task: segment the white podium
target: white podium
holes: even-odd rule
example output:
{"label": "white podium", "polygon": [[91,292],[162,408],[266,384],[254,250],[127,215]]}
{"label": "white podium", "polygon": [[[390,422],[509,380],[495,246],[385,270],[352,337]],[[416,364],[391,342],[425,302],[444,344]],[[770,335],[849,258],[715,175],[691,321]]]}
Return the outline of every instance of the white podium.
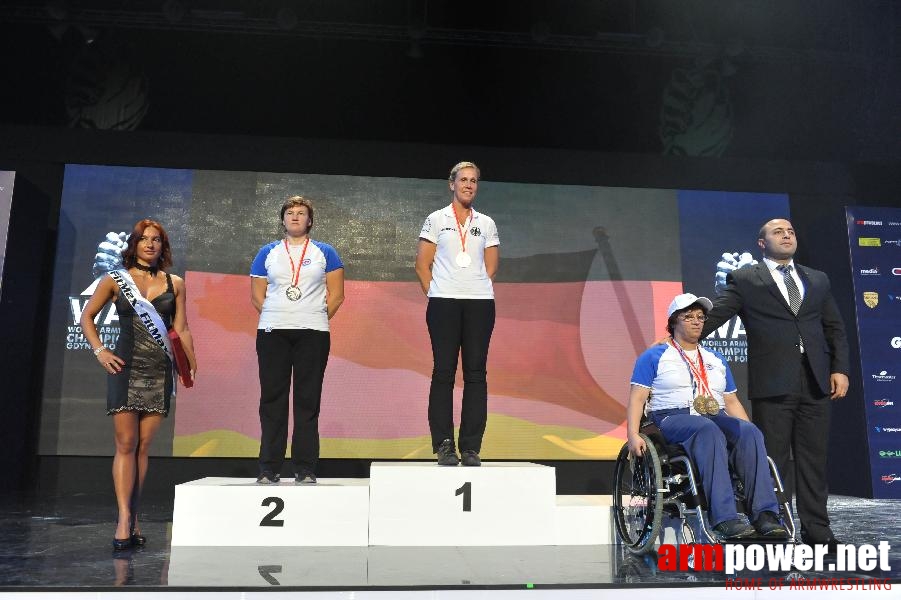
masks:
{"label": "white podium", "polygon": [[[601,545],[612,543],[611,496],[556,496],[555,469],[533,463],[487,462],[480,467],[445,467],[423,462],[373,462],[370,479],[320,479],[318,485],[297,485],[290,479],[274,485],[257,485],[253,479],[210,477],[178,485],[175,489],[172,547],[292,547],[390,546],[394,547],[555,546]],[[299,572],[294,566],[290,579]]]}
{"label": "white podium", "polygon": [[555,544],[563,546],[586,545],[602,545],[614,543],[612,517],[612,495],[562,495],[556,497],[557,538]]}
{"label": "white podium", "polygon": [[480,467],[443,467],[432,463],[410,462],[376,462],[371,464],[370,487],[369,545],[402,546],[486,546],[555,545],[557,539],[555,515],[555,472],[553,468],[532,463],[486,462]]}
{"label": "white podium", "polygon": [[295,485],[293,479],[270,485],[257,485],[253,479],[209,477],[176,486],[173,515],[172,546],[367,546],[368,539],[369,490],[366,479],[320,479],[318,485]]}

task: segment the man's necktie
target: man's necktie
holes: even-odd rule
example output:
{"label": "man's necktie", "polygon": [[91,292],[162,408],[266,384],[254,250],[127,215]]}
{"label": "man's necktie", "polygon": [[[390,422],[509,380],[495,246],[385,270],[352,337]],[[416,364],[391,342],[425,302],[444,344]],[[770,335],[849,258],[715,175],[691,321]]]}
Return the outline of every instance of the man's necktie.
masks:
{"label": "man's necktie", "polygon": [[789,299],[789,304],[792,311],[796,316],[800,309],[802,301],[800,291],[792,275],[793,266],[789,265],[781,265],[776,268],[782,273]]}

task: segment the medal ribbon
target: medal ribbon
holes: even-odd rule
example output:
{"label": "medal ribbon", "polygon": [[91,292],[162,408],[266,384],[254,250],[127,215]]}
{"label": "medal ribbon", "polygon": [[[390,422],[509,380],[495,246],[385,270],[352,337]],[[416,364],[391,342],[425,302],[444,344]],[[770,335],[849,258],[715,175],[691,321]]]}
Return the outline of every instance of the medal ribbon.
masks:
{"label": "medal ribbon", "polygon": [[302,268],[304,258],[310,240],[307,236],[300,259],[300,260],[295,272],[295,265],[291,255],[287,238],[284,241],[285,246],[291,266],[292,278],[292,286],[296,287],[299,280],[300,269]]}
{"label": "medal ribbon", "polygon": [[677,351],[684,362],[688,365],[693,388],[696,380],[698,383],[698,395],[712,397],[712,393],[709,386],[706,369],[702,368],[703,364],[703,360],[701,354],[700,346],[698,346],[698,366],[693,362],[679,345],[673,339],[669,342]]}
{"label": "medal ribbon", "polygon": [[452,201],[451,206],[454,213],[455,219],[455,223],[461,243],[462,251],[464,253],[466,252],[465,247],[465,243],[467,235],[469,231],[469,226],[471,223],[473,215],[472,209],[470,209],[469,223],[465,227],[461,232],[459,218],[456,209],[455,205]]}

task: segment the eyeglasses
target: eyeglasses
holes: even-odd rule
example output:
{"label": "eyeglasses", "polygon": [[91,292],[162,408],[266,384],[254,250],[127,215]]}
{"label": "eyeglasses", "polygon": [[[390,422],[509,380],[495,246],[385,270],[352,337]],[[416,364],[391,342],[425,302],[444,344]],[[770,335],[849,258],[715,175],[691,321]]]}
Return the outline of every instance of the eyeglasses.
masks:
{"label": "eyeglasses", "polygon": [[695,321],[704,322],[708,319],[707,315],[703,314],[696,315],[688,314],[684,314],[679,317],[681,321],[688,322]]}

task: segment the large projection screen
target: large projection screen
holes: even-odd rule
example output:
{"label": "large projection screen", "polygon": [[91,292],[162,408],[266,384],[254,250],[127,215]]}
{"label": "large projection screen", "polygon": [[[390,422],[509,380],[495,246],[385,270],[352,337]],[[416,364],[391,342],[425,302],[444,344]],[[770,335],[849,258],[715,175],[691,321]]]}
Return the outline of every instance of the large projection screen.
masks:
{"label": "large projection screen", "polygon": [[[138,219],[152,217],[168,228],[175,263],[171,271],[186,278],[189,321],[200,365],[195,388],[180,390],[152,451],[159,456],[256,457],[259,449],[258,380],[254,345],[257,316],[250,303],[249,264],[261,246],[279,238],[278,210],[285,198],[299,193],[314,200],[317,214],[312,236],[336,247],[346,266],[346,302],[331,323],[332,349],[325,380],[320,427],[323,458],[430,458],[426,407],[432,364],[425,318],[426,301],[412,272],[418,235],[426,215],[450,202],[446,180],[395,177],[239,172],[72,165],[65,169],[43,400],[40,453],[54,455],[109,455],[113,449],[112,429],[105,414],[105,379],[77,326],[81,311],[102,272],[93,264],[97,248],[109,233],[127,232]],[[715,271],[723,253],[754,251],[758,226],[771,217],[789,215],[786,195],[495,182],[486,169],[475,207],[495,219],[500,233],[500,268],[496,283],[497,319],[488,360],[489,422],[481,455],[490,459],[613,459],[624,441],[625,405],[635,356],[665,335],[665,308],[683,290],[713,296]],[[728,355],[741,381],[746,358],[743,328],[734,319],[707,342]],[[110,307],[98,315],[98,328],[108,346],[116,345],[118,317]],[[455,398],[458,410],[463,381],[458,376]]]}

